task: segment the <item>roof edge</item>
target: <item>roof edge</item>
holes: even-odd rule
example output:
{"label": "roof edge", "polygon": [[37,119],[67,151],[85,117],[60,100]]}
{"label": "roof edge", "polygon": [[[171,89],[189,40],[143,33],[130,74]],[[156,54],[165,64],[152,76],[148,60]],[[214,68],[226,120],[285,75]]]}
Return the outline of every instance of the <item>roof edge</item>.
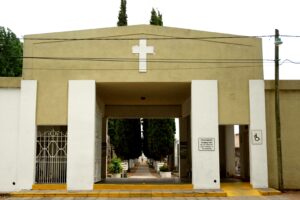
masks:
{"label": "roof edge", "polygon": [[[188,32],[202,33],[204,34],[223,35],[237,37],[245,37],[245,35],[239,35],[227,33],[215,32],[207,31],[192,29],[176,27],[161,26],[144,24],[139,24],[137,25],[122,26],[110,27],[96,28],[77,30],[64,31],[52,32],[45,33],[29,34],[24,36],[25,39],[39,36],[39,37],[55,35],[60,34],[80,33],[88,32],[101,31],[107,31],[115,29],[116,30],[129,30],[133,28],[139,28],[143,29],[147,32],[150,32],[152,29],[163,30],[163,29],[169,31],[174,30]],[[143,33],[145,32],[141,32],[141,34]]]}

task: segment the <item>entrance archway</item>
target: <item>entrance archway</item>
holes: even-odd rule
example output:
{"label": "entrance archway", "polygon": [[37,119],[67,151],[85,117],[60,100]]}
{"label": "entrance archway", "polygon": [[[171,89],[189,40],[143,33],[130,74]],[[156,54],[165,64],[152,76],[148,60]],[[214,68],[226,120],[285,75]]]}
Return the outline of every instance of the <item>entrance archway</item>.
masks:
{"label": "entrance archway", "polygon": [[[107,176],[107,164],[108,146],[107,139],[108,119],[141,118],[182,118],[184,109],[187,109],[185,105],[186,101],[190,98],[190,83],[97,83],[97,101],[98,107],[101,107],[104,112],[102,126],[102,142],[101,181],[105,180]],[[188,133],[184,130],[183,132],[180,127],[180,140],[183,137],[187,138],[187,136],[181,136],[182,135]],[[191,150],[185,145],[184,154]],[[181,144],[177,144],[177,148],[180,148],[181,153]],[[178,163],[179,167],[184,161],[179,161]],[[178,176],[181,176],[182,172],[178,171]],[[179,156],[176,158],[179,160]],[[183,168],[185,168],[184,164]],[[176,182],[178,182],[177,178]]]}
{"label": "entrance archway", "polygon": [[[139,98],[140,103],[131,103],[127,100],[126,104],[116,104],[123,102],[121,97],[126,98],[127,92],[115,90],[125,93],[121,96],[116,93],[111,93],[107,97],[115,96],[116,101],[112,102],[106,101],[97,91],[97,99],[96,96],[96,85],[94,81],[70,81],[69,97],[69,126],[70,138],[68,141],[68,149],[72,149],[72,153],[68,155],[68,178],[67,176],[68,189],[79,188],[78,179],[82,179],[82,174],[86,174],[88,178],[83,179],[88,182],[84,185],[87,189],[92,188],[93,184],[99,177],[99,165],[103,171],[105,164],[102,158],[100,163],[94,155],[104,155],[95,152],[101,150],[99,144],[106,140],[105,135],[107,127],[106,121],[109,116],[120,117],[171,117],[179,117],[183,118],[191,116],[191,123],[187,122],[187,126],[191,125],[191,129],[192,169],[192,181],[194,189],[209,188],[220,189],[219,158],[219,135],[218,128],[219,124],[218,103],[218,89],[216,80],[196,80],[191,82],[192,88],[188,90],[190,85],[187,83],[176,83],[172,86],[184,87],[189,86],[183,91],[191,91],[191,99],[188,94],[185,99],[175,100],[165,91],[162,96],[157,96],[157,100],[166,98],[172,99],[174,102],[162,101],[166,104],[156,104],[152,101],[153,104],[147,104],[145,101],[148,97]],[[257,173],[267,169],[265,163],[257,162],[256,156],[266,160],[266,140],[264,122],[260,117],[259,112],[264,106],[262,81],[250,81],[250,128],[249,135],[250,157],[250,178],[254,188],[260,185],[266,185],[267,171],[265,174]],[[173,83],[162,83],[163,89],[170,88],[170,95],[182,90],[169,87]],[[144,83],[145,87],[143,91],[147,91],[151,83]],[[77,163],[81,164],[89,168],[82,170]],[[137,102],[137,96],[133,95],[133,102]],[[102,129],[98,124],[104,123]],[[134,85],[138,85],[141,83],[130,83]],[[86,149],[82,153],[82,147]],[[158,87],[156,91],[161,91]],[[85,148],[89,145],[91,148]],[[255,168],[259,168],[258,172]]]}

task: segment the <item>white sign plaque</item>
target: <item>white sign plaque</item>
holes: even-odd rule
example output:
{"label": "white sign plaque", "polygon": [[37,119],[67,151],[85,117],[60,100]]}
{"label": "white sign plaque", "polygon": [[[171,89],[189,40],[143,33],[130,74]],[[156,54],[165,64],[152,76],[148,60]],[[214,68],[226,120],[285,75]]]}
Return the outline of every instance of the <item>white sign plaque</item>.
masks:
{"label": "white sign plaque", "polygon": [[126,162],[122,162],[121,165],[124,171],[127,171],[128,169],[128,162],[124,161]]}
{"label": "white sign plaque", "polygon": [[198,150],[201,151],[215,151],[215,138],[198,138]]}
{"label": "white sign plaque", "polygon": [[262,130],[252,130],[251,132],[252,144],[255,145],[261,145],[263,144],[262,135]]}

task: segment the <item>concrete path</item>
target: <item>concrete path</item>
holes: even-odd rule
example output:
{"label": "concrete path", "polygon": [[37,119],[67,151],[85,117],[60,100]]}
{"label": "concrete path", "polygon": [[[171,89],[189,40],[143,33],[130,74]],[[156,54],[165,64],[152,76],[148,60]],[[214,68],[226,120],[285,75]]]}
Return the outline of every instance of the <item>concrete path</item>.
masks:
{"label": "concrete path", "polygon": [[159,176],[154,173],[153,174],[153,170],[149,168],[147,164],[145,163],[141,163],[135,168],[137,169],[132,170],[133,172],[128,174],[128,178],[143,178],[141,179],[150,178],[159,178]]}

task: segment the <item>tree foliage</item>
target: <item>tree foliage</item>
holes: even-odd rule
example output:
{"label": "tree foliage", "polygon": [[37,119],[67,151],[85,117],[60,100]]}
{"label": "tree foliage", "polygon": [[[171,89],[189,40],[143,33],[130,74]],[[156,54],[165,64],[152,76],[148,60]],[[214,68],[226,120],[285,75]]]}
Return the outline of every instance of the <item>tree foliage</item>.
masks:
{"label": "tree foliage", "polygon": [[111,162],[108,166],[108,171],[111,173],[118,174],[116,173],[121,173],[123,169],[121,165],[121,160],[119,158],[115,157],[113,158],[112,158]]}
{"label": "tree foliage", "polygon": [[152,7],[150,22],[151,25],[154,25],[163,26],[162,14],[158,11],[156,12],[157,11],[153,8]]}
{"label": "tree foliage", "polygon": [[127,26],[127,20],[126,5],[127,4],[126,0],[121,0],[120,10],[119,12],[117,25],[120,26]]}
{"label": "tree foliage", "polygon": [[114,148],[116,155],[122,159],[125,160],[137,158],[141,155],[142,149],[147,158],[151,158],[155,160],[161,160],[167,156],[173,154],[175,135],[175,119],[143,119],[143,142],[141,138],[140,119],[110,119],[108,123],[108,133],[110,137],[110,141]]}
{"label": "tree foliage", "polygon": [[141,128],[140,127],[140,119],[111,119],[109,120],[108,129],[108,133],[110,137],[110,141],[111,143],[114,147],[115,152],[117,156],[124,160],[127,160],[137,158],[142,154]]}
{"label": "tree foliage", "polygon": [[173,119],[144,119],[143,122],[143,133],[144,137],[143,144],[143,151],[146,157],[151,158],[155,160],[161,160],[167,156],[168,155],[172,154],[174,148],[175,132],[175,120]]}
{"label": "tree foliage", "polygon": [[0,26],[0,76],[13,76],[11,77],[17,76],[21,76],[22,72],[22,63],[23,47],[21,42],[20,41],[13,32],[9,29],[5,29],[5,28]]}

